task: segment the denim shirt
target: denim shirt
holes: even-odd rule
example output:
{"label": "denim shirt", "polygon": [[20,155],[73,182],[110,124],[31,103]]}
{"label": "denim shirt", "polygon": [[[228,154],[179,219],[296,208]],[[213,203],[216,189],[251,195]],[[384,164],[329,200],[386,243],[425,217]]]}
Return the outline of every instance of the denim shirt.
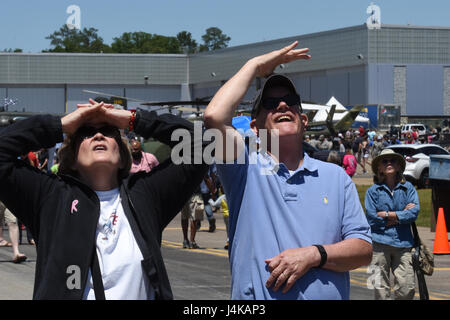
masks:
{"label": "denim shirt", "polygon": [[[391,246],[403,248],[408,248],[412,247],[414,242],[410,224],[416,220],[420,209],[418,195],[413,185],[408,182],[403,183],[398,183],[392,192],[386,184],[374,184],[367,190],[365,198],[365,204],[367,219],[371,228],[373,241]],[[383,217],[378,217],[376,213],[380,211],[395,211],[398,218],[398,224],[391,226],[386,226],[388,220]],[[404,210],[408,203],[414,203],[415,207],[408,210]]]}

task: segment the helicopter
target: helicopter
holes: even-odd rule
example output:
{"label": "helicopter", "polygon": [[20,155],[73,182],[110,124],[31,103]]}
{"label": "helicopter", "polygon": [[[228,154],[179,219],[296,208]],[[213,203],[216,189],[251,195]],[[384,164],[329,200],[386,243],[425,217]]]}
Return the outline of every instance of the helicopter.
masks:
{"label": "helicopter", "polygon": [[[148,102],[142,100],[115,95],[102,92],[88,90],[83,90],[83,92],[91,93],[111,98],[106,98],[98,97],[93,100],[99,101],[103,101],[115,104],[114,102],[121,101],[123,102],[122,106],[126,107],[126,101],[128,100],[138,102],[142,105],[149,107],[160,107],[158,108],[153,108],[150,110],[155,111],[168,110],[169,113],[174,114],[174,111],[179,111],[178,115],[189,120],[202,120],[204,111],[207,105],[210,103],[212,96],[208,96],[194,99],[195,100],[184,100],[162,101],[152,101]],[[236,113],[246,112],[251,113],[250,109],[243,107],[251,104],[251,101],[242,101],[240,104],[241,108],[237,109]],[[191,112],[190,114],[186,114],[183,112]],[[188,107],[190,106],[196,106],[194,107]]]}
{"label": "helicopter", "polygon": [[[357,105],[346,111],[333,96],[327,105],[320,105],[313,102],[304,101],[302,104],[303,111],[308,117],[309,123],[305,134],[315,134],[336,137],[339,132],[350,128],[354,121],[360,118],[358,115],[363,110],[363,105]],[[196,99],[188,101],[157,101],[147,102],[137,99],[118,96],[105,93],[87,90],[83,90],[84,92],[98,94],[110,97],[110,100],[121,99],[126,102],[126,100],[140,102],[141,105],[152,107],[160,107],[152,111],[157,111],[167,109],[171,114],[175,110],[179,111],[178,115],[191,121],[203,121],[203,116],[205,108],[210,102],[211,96]],[[253,101],[241,101],[235,112],[236,116],[250,116]],[[186,111],[191,113],[186,115]],[[324,119],[323,113],[327,117]],[[321,118],[316,121],[315,118]],[[334,103],[331,106],[330,102]]]}
{"label": "helicopter", "polygon": [[32,112],[16,111],[9,111],[9,106],[17,105],[18,99],[8,98],[9,97],[3,99],[3,106],[0,107],[0,127],[5,127],[18,121],[22,120],[31,116],[39,114],[39,113]]}
{"label": "helicopter", "polygon": [[[211,96],[197,98],[193,100],[153,101],[145,101],[129,97],[125,97],[102,92],[87,90],[83,90],[83,92],[98,95],[94,100],[107,102],[121,108],[127,108],[127,102],[132,101],[137,102],[144,106],[150,107],[152,111],[163,111],[167,110],[169,113],[178,115],[190,121],[203,121],[203,116],[205,108],[210,102]],[[335,137],[339,131],[348,129],[357,118],[363,107],[358,105],[349,110],[344,112],[340,109],[338,114],[335,106],[324,106],[305,101],[302,104],[303,110],[309,120],[306,134],[323,134]],[[3,105],[0,109],[0,127],[4,127],[15,122],[40,113],[30,112],[8,111],[8,106],[17,104],[18,99],[5,98]],[[241,101],[236,111],[236,116],[250,116],[252,101]],[[321,114],[320,121],[315,120],[317,114]],[[325,111],[326,118],[322,115]]]}
{"label": "helicopter", "polygon": [[[127,105],[128,101],[132,101],[137,102],[141,105],[150,107],[153,112],[166,111],[191,121],[203,121],[203,115],[206,107],[210,102],[211,96],[199,98],[193,100],[153,101],[145,101],[138,99],[89,90],[83,90],[83,92],[98,95],[94,100],[113,104],[117,107],[127,109]],[[335,120],[336,106],[324,106],[304,101],[302,105],[304,113],[308,116],[309,123],[305,134],[322,134],[334,137],[341,131],[349,128],[355,120],[364,106],[355,106],[350,110],[343,113],[339,110],[339,121]],[[27,112],[7,111],[7,106],[16,104],[17,100],[9,99],[5,99],[4,108],[0,107],[0,128],[39,113]],[[143,142],[144,151],[157,155],[158,159],[162,161],[170,155],[170,149],[166,146],[151,138]],[[251,120],[252,101],[241,101],[235,113],[234,123],[240,121],[247,127]],[[327,115],[326,119],[322,121],[313,121],[317,113],[325,111]]]}

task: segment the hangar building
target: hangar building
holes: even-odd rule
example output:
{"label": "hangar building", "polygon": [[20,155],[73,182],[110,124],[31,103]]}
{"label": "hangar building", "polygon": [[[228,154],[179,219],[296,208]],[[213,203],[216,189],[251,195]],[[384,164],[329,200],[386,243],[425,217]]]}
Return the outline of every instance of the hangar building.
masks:
{"label": "hangar building", "polygon": [[[382,25],[380,29],[368,29],[365,24],[357,26],[232,47],[214,51],[194,54],[100,54],[60,53],[0,53],[0,100],[4,97],[17,99],[17,104],[9,106],[9,110],[52,113],[65,113],[75,109],[77,103],[84,103],[93,95],[82,91],[87,89],[147,101],[182,100],[209,97],[250,58],[280,48],[298,40],[300,47],[309,47],[312,59],[308,61],[298,61],[279,67],[275,72],[284,73],[293,79],[303,100],[324,104],[334,95],[345,106],[360,104],[369,105],[395,105],[400,107],[402,117],[423,118],[450,116],[450,27]],[[257,79],[244,99],[251,99],[260,83]],[[139,102],[128,100],[128,108],[140,107]]]}

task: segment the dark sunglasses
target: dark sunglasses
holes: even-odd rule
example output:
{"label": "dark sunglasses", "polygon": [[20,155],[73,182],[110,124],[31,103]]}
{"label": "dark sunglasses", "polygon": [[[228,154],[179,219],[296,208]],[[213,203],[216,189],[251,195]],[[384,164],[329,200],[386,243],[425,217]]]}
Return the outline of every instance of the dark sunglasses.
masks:
{"label": "dark sunglasses", "polygon": [[386,158],[382,160],[383,165],[387,165],[388,163],[395,164],[397,163],[397,159],[393,158]]}
{"label": "dark sunglasses", "polygon": [[281,101],[283,101],[289,106],[296,106],[296,105],[300,107],[301,102],[300,98],[301,97],[297,94],[292,93],[283,97],[277,98],[270,97],[262,99],[262,106],[267,110],[272,110],[278,107]]}
{"label": "dark sunglasses", "polygon": [[116,127],[110,126],[105,126],[98,128],[93,127],[89,126],[84,126],[80,128],[79,128],[76,134],[77,138],[81,140],[88,139],[94,137],[97,133],[101,133],[103,136],[111,138],[116,138],[120,136],[120,132],[119,131]]}

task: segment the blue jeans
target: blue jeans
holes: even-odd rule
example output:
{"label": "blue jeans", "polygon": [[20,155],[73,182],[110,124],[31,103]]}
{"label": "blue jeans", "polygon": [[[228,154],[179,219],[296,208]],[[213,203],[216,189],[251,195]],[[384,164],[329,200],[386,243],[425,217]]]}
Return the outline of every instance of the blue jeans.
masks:
{"label": "blue jeans", "polygon": [[204,205],[204,210],[206,214],[208,220],[211,220],[213,217],[213,211],[208,201],[211,197],[210,193],[202,193],[202,197]]}

